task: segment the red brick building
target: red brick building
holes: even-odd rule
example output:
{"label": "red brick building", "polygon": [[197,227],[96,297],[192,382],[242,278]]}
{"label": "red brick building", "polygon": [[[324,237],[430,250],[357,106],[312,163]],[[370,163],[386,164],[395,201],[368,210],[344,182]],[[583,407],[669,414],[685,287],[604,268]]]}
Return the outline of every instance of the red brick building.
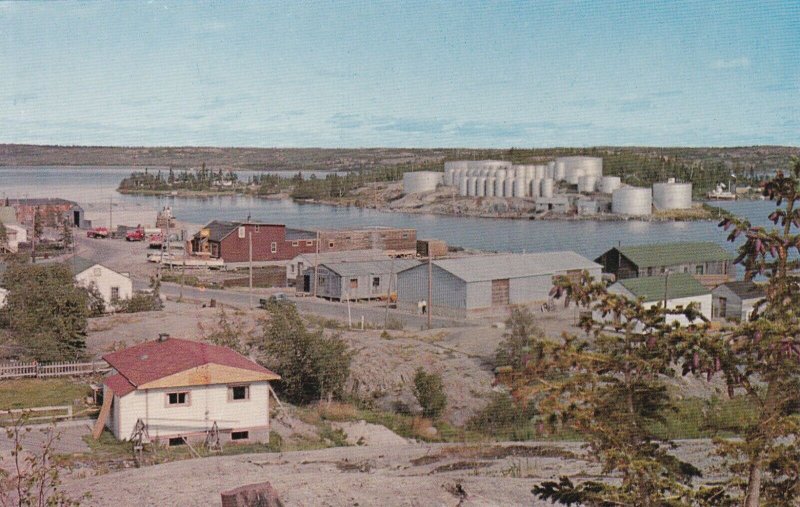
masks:
{"label": "red brick building", "polygon": [[272,224],[245,222],[212,221],[195,234],[191,242],[192,254],[221,259],[227,264],[246,263],[250,260],[249,252],[250,238],[252,238],[252,261],[257,262],[284,261],[303,253],[312,253],[316,251],[316,234],[311,232],[288,228],[282,224]]}
{"label": "red brick building", "polygon": [[27,226],[32,226],[35,214],[38,209],[45,226],[56,227],[62,224],[65,219],[69,224],[76,227],[82,227],[84,220],[84,210],[75,202],[59,198],[29,198],[25,199],[8,199],[9,206],[15,208],[17,222]]}

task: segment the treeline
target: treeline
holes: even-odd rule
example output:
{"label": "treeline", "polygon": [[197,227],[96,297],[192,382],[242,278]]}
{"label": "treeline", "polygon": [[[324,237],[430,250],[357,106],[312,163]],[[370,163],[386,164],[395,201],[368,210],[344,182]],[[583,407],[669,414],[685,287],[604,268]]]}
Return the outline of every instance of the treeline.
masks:
{"label": "treeline", "polygon": [[312,199],[316,200],[334,198],[341,198],[349,196],[352,192],[369,184],[379,182],[391,182],[401,180],[404,173],[413,171],[430,170],[442,170],[441,164],[433,163],[416,165],[402,165],[383,167],[376,169],[351,172],[343,176],[335,173],[328,175],[324,178],[318,178],[314,175],[307,179],[303,179],[301,174],[292,179],[293,188],[291,194],[294,199]]}
{"label": "treeline", "polygon": [[221,187],[236,187],[239,183],[238,174],[231,170],[225,171],[221,169],[215,171],[206,168],[205,163],[200,170],[193,171],[183,170],[177,173],[171,168],[165,173],[159,170],[154,173],[145,168],[144,172],[134,172],[122,180],[119,186],[120,191],[139,191],[143,190],[150,191],[182,190],[205,191],[212,190]]}

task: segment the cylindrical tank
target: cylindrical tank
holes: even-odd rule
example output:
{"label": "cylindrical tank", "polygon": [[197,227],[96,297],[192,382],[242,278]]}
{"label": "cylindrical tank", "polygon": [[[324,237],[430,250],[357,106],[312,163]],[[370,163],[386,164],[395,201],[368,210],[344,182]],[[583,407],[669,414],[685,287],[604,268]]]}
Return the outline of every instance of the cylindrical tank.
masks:
{"label": "cylindrical tank", "polygon": [[534,173],[533,178],[536,179],[542,179],[546,176],[546,172],[547,166],[543,165],[538,165],[534,166]]}
{"label": "cylindrical tank", "polygon": [[496,177],[491,176],[486,179],[485,186],[485,197],[494,197],[495,193]]}
{"label": "cylindrical tank", "polygon": [[421,193],[435,190],[438,184],[442,182],[443,173],[431,171],[418,171],[416,172],[407,172],[403,174],[403,193],[408,194]]}
{"label": "cylindrical tank", "polygon": [[485,197],[485,192],[486,182],[487,178],[483,176],[476,178],[476,187],[475,196],[480,197]]}
{"label": "cylindrical tank", "polygon": [[650,188],[632,187],[621,187],[612,192],[612,212],[618,214],[641,216],[650,215],[652,211],[652,192]]}
{"label": "cylindrical tank", "polygon": [[469,176],[465,178],[467,183],[466,186],[467,187],[466,194],[468,196],[474,196],[475,194],[475,187],[476,177],[472,176]]}
{"label": "cylindrical tank", "polygon": [[504,196],[504,192],[505,178],[503,178],[497,177],[495,181],[495,189],[494,193],[495,197],[502,197]]}
{"label": "cylindrical tank", "polygon": [[554,178],[555,174],[555,161],[549,161],[547,164],[546,178]]}
{"label": "cylindrical tank", "polygon": [[606,194],[612,194],[614,190],[621,187],[621,178],[616,176],[603,176],[600,181],[599,189],[601,193]]}
{"label": "cylindrical tank", "polygon": [[506,169],[500,168],[498,168],[495,175],[498,179],[505,178],[507,177],[507,173]]}
{"label": "cylindrical tank", "polygon": [[555,184],[554,180],[550,178],[542,179],[541,186],[541,197],[546,198],[552,198],[554,193],[554,188]]}
{"label": "cylindrical tank", "polygon": [[597,178],[594,176],[585,175],[580,177],[578,181],[578,192],[583,193],[591,193],[595,191],[597,186]]}
{"label": "cylindrical tank", "polygon": [[534,179],[536,176],[536,166],[531,165],[527,165],[529,166],[526,166],[526,179]]}
{"label": "cylindrical tank", "polygon": [[462,176],[459,181],[459,195],[462,196],[466,196],[468,195],[469,177],[465,176]]}
{"label": "cylindrical tank", "polygon": [[513,187],[513,197],[521,198],[526,197],[526,190],[525,177],[519,176],[514,180]]}
{"label": "cylindrical tank", "polygon": [[680,209],[690,209],[692,206],[692,183],[676,183],[674,179],[665,183],[655,183],[653,186],[653,203],[656,208],[661,210]]}
{"label": "cylindrical tank", "polygon": [[513,189],[515,178],[505,178],[503,185],[503,197],[509,198],[513,196]]}
{"label": "cylindrical tank", "polygon": [[580,175],[593,176],[600,178],[603,172],[603,160],[599,157],[575,156],[571,156],[569,157],[560,157],[556,159],[556,162],[563,162],[565,169],[565,177],[569,182],[570,178],[570,175],[575,172],[580,172]]}
{"label": "cylindrical tank", "polygon": [[540,197],[541,193],[541,185],[542,179],[534,178],[536,179],[531,180],[529,188],[529,195],[534,198]]}
{"label": "cylindrical tank", "polygon": [[566,171],[565,179],[569,185],[577,185],[581,177],[585,175],[581,168],[573,168]]}
{"label": "cylindrical tank", "polygon": [[554,181],[564,181],[566,177],[565,162],[556,160],[554,168]]}

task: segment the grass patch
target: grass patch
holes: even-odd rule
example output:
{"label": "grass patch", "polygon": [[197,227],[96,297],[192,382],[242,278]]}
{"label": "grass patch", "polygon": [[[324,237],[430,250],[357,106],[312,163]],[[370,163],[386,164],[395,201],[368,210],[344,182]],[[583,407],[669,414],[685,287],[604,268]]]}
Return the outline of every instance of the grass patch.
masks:
{"label": "grass patch", "polygon": [[671,439],[684,439],[709,438],[714,436],[729,437],[740,434],[740,429],[755,422],[755,415],[750,406],[750,401],[741,395],[731,399],[713,398],[709,400],[693,398],[676,401],[676,411],[665,414],[665,422],[653,424],[652,430],[660,437]]}
{"label": "grass patch", "polygon": [[46,406],[71,405],[76,412],[85,409],[85,398],[91,394],[87,381],[68,378],[43,379],[33,378],[31,379],[23,379],[5,380],[0,383],[0,410],[36,408]]}

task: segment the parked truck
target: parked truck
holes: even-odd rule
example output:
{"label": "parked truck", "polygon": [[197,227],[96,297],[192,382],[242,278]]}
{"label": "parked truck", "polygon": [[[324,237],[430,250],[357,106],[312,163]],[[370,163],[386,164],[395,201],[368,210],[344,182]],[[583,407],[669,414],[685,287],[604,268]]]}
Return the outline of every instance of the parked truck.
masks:
{"label": "parked truck", "polygon": [[143,241],[145,238],[145,234],[144,230],[140,227],[136,229],[131,230],[126,233],[125,239],[128,241]]}
{"label": "parked truck", "polygon": [[87,238],[107,238],[109,234],[108,229],[104,227],[95,227],[87,231]]}

